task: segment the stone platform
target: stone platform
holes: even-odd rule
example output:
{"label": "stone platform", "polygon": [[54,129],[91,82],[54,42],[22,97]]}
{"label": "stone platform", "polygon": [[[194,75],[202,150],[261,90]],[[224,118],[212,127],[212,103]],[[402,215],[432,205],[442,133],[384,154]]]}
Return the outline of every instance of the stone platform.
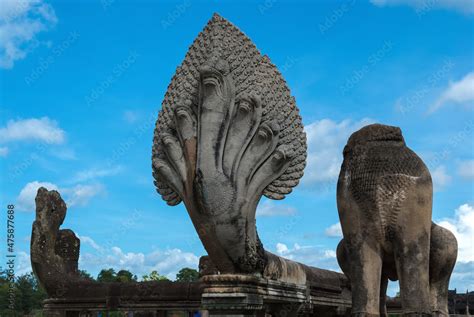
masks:
{"label": "stone platform", "polygon": [[[351,305],[351,294],[349,288],[344,283],[340,286],[322,285],[300,285],[261,278],[256,276],[227,274],[229,275],[211,275],[203,277],[201,282],[205,285],[202,296],[202,308],[208,310],[211,316],[263,316],[267,314],[274,316],[343,316]],[[347,281],[343,275],[333,272],[322,270],[330,274],[340,275],[342,281]]]}
{"label": "stone platform", "polygon": [[320,285],[299,285],[270,280],[250,275],[212,275],[204,276],[200,282],[183,283],[162,281],[156,282],[126,283],[98,283],[91,281],[84,281],[68,283],[67,289],[62,289],[62,293],[58,293],[56,297],[45,301],[44,310],[45,316],[96,316],[99,311],[111,311],[134,312],[134,316],[166,316],[168,312],[177,311],[185,311],[189,313],[202,310],[202,315],[215,316],[343,316],[351,305],[349,288]]}

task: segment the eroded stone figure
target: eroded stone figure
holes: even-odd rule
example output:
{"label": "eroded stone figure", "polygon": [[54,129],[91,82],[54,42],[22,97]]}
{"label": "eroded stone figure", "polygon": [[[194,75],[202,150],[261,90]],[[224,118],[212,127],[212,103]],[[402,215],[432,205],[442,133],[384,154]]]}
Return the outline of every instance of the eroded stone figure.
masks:
{"label": "eroded stone figure", "polygon": [[262,56],[251,41],[232,24],[215,14],[191,46],[182,64],[178,67],[165,96],[156,126],[152,159],[153,173],[157,190],[169,205],[184,203],[201,240],[210,258],[220,273],[258,273],[273,279],[305,284],[309,268],[269,253],[264,250],[257,233],[255,217],[257,205],[263,195],[271,199],[283,199],[298,183],[303,174],[306,156],[306,139],[299,112],[282,76],[266,55]]}
{"label": "eroded stone figure", "polygon": [[33,271],[37,276],[39,281],[45,289],[50,297],[57,297],[62,295],[66,291],[67,283],[80,279],[78,272],[78,261],[79,257],[80,241],[72,231],[68,229],[60,229],[66,215],[67,208],[65,203],[58,192],[54,190],[50,191],[42,187],[39,188],[35,199],[36,205],[36,218],[33,224],[31,240],[31,262]]}
{"label": "eroded stone figure", "polygon": [[386,316],[385,297],[388,280],[399,280],[402,305],[405,316],[448,316],[447,300],[449,279],[457,258],[457,241],[450,231],[432,223],[432,181],[428,169],[420,158],[412,151],[406,145],[400,129],[396,127],[374,124],[365,127],[354,133],[349,139],[343,153],[344,157],[337,187],[337,201],[340,219],[344,237],[337,249],[338,260],[342,269],[351,281],[353,302],[353,316]]}

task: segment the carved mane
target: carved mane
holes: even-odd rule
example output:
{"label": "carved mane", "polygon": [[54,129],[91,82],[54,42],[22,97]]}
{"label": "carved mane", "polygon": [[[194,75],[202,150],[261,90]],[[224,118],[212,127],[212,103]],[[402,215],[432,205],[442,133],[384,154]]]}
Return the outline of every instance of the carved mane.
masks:
{"label": "carved mane", "polygon": [[370,124],[353,133],[350,137],[347,143],[346,147],[351,148],[357,145],[361,145],[366,144],[372,142],[400,142],[403,144],[405,144],[401,129],[398,127],[379,124]]}

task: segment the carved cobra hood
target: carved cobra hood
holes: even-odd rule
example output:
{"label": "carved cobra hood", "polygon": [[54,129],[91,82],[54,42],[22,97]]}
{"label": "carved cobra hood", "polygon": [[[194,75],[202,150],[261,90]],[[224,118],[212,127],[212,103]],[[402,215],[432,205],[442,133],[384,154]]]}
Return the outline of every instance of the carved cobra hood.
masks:
{"label": "carved cobra hood", "polygon": [[157,191],[169,205],[176,205],[183,201],[198,233],[213,262],[221,272],[262,272],[267,260],[256,231],[255,210],[262,195],[272,199],[283,199],[298,183],[303,174],[306,156],[306,139],[298,109],[282,76],[266,55],[261,55],[251,40],[227,20],[215,14],[192,44],[168,86],[156,124],[152,154],[152,165]]}

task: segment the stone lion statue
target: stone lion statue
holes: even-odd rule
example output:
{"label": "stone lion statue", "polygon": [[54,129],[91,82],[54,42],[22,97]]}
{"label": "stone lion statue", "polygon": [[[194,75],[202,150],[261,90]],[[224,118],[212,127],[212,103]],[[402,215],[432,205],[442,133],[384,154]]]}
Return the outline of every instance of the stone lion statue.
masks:
{"label": "stone lion statue", "polygon": [[449,280],[457,257],[457,241],[452,233],[432,222],[432,180],[428,169],[421,159],[406,145],[399,127],[374,124],[365,127],[354,133],[349,139],[343,153],[344,157],[337,186],[337,204],[344,238],[337,248],[338,263],[350,280],[352,289],[352,316],[387,316],[385,302],[388,279],[394,281],[399,280],[402,306],[405,316],[449,316],[447,301]]}

